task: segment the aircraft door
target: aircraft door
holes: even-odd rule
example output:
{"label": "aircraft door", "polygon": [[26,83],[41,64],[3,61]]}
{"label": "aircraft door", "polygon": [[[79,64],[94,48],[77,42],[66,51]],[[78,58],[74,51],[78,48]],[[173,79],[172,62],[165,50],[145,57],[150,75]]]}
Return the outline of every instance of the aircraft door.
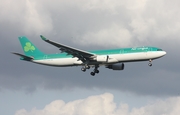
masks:
{"label": "aircraft door", "polygon": [[148,57],[149,53],[149,51],[153,50],[150,48],[146,48],[146,52],[145,50],[146,54],[146,57]]}
{"label": "aircraft door", "polygon": [[46,59],[49,57],[46,55],[45,54],[43,58]]}

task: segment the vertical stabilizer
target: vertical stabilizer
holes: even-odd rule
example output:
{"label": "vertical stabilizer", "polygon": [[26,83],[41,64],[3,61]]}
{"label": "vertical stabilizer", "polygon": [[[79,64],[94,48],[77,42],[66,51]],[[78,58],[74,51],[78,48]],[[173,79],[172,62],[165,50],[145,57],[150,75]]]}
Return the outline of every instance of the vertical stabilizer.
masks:
{"label": "vertical stabilizer", "polygon": [[26,56],[33,56],[34,57],[44,55],[44,53],[39,50],[32,42],[25,37],[19,37],[19,40],[21,44],[23,50]]}

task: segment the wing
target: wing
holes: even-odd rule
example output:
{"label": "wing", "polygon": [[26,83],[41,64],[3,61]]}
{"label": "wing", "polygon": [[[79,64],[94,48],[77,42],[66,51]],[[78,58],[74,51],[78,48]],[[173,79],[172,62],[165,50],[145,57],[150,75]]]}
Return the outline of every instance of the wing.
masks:
{"label": "wing", "polygon": [[78,57],[79,59],[80,60],[84,62],[87,60],[89,60],[95,57],[96,55],[92,53],[85,51],[75,48],[62,44],[52,41],[48,39],[41,35],[40,36],[42,39],[43,40],[46,42],[51,44],[59,48],[59,50],[63,51],[61,52],[65,52],[69,55],[72,55],[74,57]]}

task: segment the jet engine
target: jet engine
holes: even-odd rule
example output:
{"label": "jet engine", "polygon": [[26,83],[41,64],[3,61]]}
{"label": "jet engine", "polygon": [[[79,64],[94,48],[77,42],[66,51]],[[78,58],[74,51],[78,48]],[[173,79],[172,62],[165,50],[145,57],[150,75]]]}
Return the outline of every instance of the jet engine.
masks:
{"label": "jet engine", "polygon": [[109,65],[105,68],[108,68],[114,70],[124,70],[124,65],[125,67],[124,63],[120,63],[118,64]]}

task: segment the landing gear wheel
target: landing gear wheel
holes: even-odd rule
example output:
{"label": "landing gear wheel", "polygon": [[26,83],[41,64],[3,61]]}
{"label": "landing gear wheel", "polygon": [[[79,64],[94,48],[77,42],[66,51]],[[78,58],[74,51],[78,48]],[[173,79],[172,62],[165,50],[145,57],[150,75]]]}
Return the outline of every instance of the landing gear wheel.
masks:
{"label": "landing gear wheel", "polygon": [[90,66],[86,66],[86,69],[90,69]]}
{"label": "landing gear wheel", "polygon": [[89,73],[93,76],[96,74],[93,72]]}
{"label": "landing gear wheel", "polygon": [[96,70],[95,73],[99,73],[99,70]]}
{"label": "landing gear wheel", "polygon": [[151,60],[150,58],[148,66],[149,65],[151,68],[152,64],[152,58]]}
{"label": "landing gear wheel", "polygon": [[151,67],[152,65],[152,63],[147,64]]}
{"label": "landing gear wheel", "polygon": [[82,67],[81,69],[84,73],[86,70],[86,68]]}

